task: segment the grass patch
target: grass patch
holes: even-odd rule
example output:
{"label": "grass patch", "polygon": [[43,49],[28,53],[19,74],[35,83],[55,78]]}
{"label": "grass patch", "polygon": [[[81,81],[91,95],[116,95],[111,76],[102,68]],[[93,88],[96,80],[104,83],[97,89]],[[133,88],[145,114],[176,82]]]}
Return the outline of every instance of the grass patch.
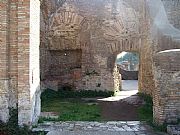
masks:
{"label": "grass patch", "polygon": [[51,89],[46,89],[41,95],[41,99],[44,100],[51,98],[51,99],[56,98],[62,98],[60,99],[65,98],[87,98],[102,97],[109,97],[114,95],[114,92],[112,91],[97,91],[87,90],[83,90],[75,91],[70,88],[65,89],[67,88],[63,89],[61,89],[57,91],[49,90]]}
{"label": "grass patch", "polygon": [[94,104],[92,104],[90,105],[78,99],[61,99],[56,98],[52,99],[47,100],[42,100],[42,112],[58,112],[59,114],[59,115],[58,119],[48,118],[41,118],[40,117],[39,122],[46,121],[97,121],[101,120],[101,111],[98,105]]}
{"label": "grass patch", "polygon": [[51,118],[40,118],[39,121],[40,123],[44,121],[100,121],[101,119],[101,112],[100,107],[96,104],[92,104],[94,103],[89,104],[86,102],[81,100],[81,98],[85,98],[102,97],[108,97],[114,94],[113,93],[113,92],[93,91],[74,91],[70,89],[66,89],[64,90],[62,89],[58,91],[55,91],[47,89],[41,94],[42,108],[42,112],[57,112],[59,117],[57,119]]}
{"label": "grass patch", "polygon": [[138,113],[139,118],[141,121],[145,121],[149,123],[153,121],[153,102],[151,96],[140,93],[138,95],[142,98],[144,99],[145,103],[145,105],[141,106],[140,108],[139,106]]}
{"label": "grass patch", "polygon": [[85,98],[104,97],[108,97],[113,95],[114,94],[113,92],[101,91],[93,91],[89,90],[73,91],[72,89],[68,88],[69,89],[60,89],[59,91],[55,91],[48,89],[44,91],[41,95],[42,108],[42,112],[54,112],[58,113],[59,117],[57,119],[51,118],[40,118],[39,121],[40,123],[44,121],[100,121],[101,119],[101,112],[100,107],[96,104],[89,104],[86,102],[81,100],[81,98]]}
{"label": "grass patch", "polygon": [[166,124],[160,125],[156,125],[158,124],[154,123],[153,118],[153,104],[152,97],[149,95],[141,93],[138,93],[139,96],[144,99],[145,103],[145,105],[142,105],[144,106],[138,108],[138,116],[141,121],[145,121],[151,126],[152,126],[155,131],[159,131],[166,132],[167,130],[167,126]]}

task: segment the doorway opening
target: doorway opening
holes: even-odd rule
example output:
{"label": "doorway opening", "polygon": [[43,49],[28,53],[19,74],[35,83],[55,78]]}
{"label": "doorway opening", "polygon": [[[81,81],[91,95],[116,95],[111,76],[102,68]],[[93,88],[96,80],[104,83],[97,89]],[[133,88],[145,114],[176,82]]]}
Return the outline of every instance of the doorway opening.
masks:
{"label": "doorway opening", "polygon": [[139,71],[138,73],[139,67],[139,54],[136,52],[123,52],[119,54],[118,54],[116,59],[116,63],[120,74],[121,74],[121,91],[128,91],[128,92],[132,91],[134,94],[134,92],[138,92],[138,77]]}

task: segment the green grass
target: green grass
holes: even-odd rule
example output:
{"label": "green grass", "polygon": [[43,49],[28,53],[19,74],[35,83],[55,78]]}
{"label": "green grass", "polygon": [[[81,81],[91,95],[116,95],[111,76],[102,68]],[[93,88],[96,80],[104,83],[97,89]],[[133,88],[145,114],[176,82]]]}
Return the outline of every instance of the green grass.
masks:
{"label": "green grass", "polygon": [[139,96],[144,99],[145,103],[145,105],[144,105],[140,107],[139,106],[138,113],[139,118],[141,121],[145,121],[149,123],[153,121],[153,104],[151,96],[145,94],[139,93]]}
{"label": "green grass", "polygon": [[21,127],[18,124],[18,110],[13,108],[9,108],[10,110],[10,118],[8,122],[6,123],[5,123],[1,121],[0,122],[0,135],[45,135],[45,133],[43,132],[36,132],[36,133],[31,131],[29,127],[24,125],[25,126]]}
{"label": "green grass", "polygon": [[45,100],[51,98],[62,98],[60,99],[67,98],[87,98],[102,97],[109,97],[114,95],[114,92],[112,91],[97,91],[87,90],[83,90],[75,91],[70,88],[65,88],[63,89],[59,89],[58,91],[54,91],[49,89],[47,89],[42,93],[41,98],[43,100]]}
{"label": "green grass", "polygon": [[42,107],[42,112],[55,112],[59,114],[59,115],[58,119],[48,118],[41,118],[40,117],[39,122],[48,121],[100,121],[101,119],[101,112],[100,107],[96,104],[91,104],[91,105],[81,100],[81,98],[85,98],[104,97],[108,97],[113,95],[114,94],[113,92],[103,91],[95,91],[87,90],[73,91],[72,89],[68,88],[64,89],[61,89],[57,91],[55,91],[48,89],[44,91],[41,95]]}
{"label": "green grass", "polygon": [[154,124],[153,117],[153,104],[152,97],[149,95],[147,95],[142,93],[137,94],[142,98],[144,99],[145,103],[146,104],[138,108],[138,116],[140,120],[141,121],[145,121],[151,126],[152,126],[155,131],[159,131],[166,132],[167,128],[167,125],[166,124],[160,125],[159,125],[155,123]]}
{"label": "green grass", "polygon": [[59,117],[58,119],[46,118],[42,118],[41,117],[40,122],[43,120],[54,121],[98,121],[101,119],[100,116],[101,111],[98,105],[95,104],[89,105],[87,103],[80,101],[82,100],[74,99],[60,99],[54,98],[54,99],[43,101],[42,102],[42,112],[55,112],[59,113]]}

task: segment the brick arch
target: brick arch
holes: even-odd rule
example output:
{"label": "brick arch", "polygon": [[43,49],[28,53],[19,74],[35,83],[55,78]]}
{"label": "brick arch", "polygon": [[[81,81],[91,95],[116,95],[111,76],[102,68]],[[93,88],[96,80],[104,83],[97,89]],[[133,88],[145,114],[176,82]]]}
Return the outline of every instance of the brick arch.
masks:
{"label": "brick arch", "polygon": [[142,38],[136,37],[132,38],[126,37],[128,38],[123,38],[118,41],[113,41],[115,42],[108,43],[108,46],[110,53],[115,54],[116,54],[123,51],[138,52],[140,52],[142,46],[141,39]]}
{"label": "brick arch", "polygon": [[[59,30],[60,33],[60,30],[61,30],[65,32],[79,32],[80,28],[81,30],[81,25],[83,25],[83,24],[86,20],[86,18],[78,13],[78,10],[77,10],[72,7],[68,5],[65,7],[61,7],[54,13],[50,19],[50,25],[49,23],[50,27],[50,31],[53,30],[54,32],[56,31],[54,30]],[[56,33],[53,34],[58,34],[58,33],[59,32],[57,31],[57,33]]]}
{"label": "brick arch", "polygon": [[[66,4],[68,5],[61,7],[53,14],[51,18],[50,17],[49,29],[48,33],[50,33],[49,39],[48,39],[50,43],[49,45],[51,49],[51,50],[55,50],[74,49],[81,49],[80,38],[80,32],[83,30],[89,29],[88,28],[88,24],[86,19],[87,18],[78,13],[80,12],[71,5]],[[83,29],[82,28],[83,26]]]}

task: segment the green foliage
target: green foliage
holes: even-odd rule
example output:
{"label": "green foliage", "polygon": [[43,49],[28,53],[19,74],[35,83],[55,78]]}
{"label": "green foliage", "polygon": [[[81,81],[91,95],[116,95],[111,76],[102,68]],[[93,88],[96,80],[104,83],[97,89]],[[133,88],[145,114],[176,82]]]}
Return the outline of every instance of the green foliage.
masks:
{"label": "green foliage", "polygon": [[159,125],[154,122],[153,119],[153,104],[152,97],[149,95],[141,93],[138,93],[139,96],[144,99],[145,103],[145,105],[142,105],[144,106],[138,108],[138,112],[139,118],[141,121],[146,121],[149,125],[153,127],[153,129],[157,131],[161,131],[166,132],[166,130],[167,126],[165,122],[163,125]]}
{"label": "green foliage", "polygon": [[8,122],[6,123],[2,123],[4,122],[0,121],[0,135],[46,135],[41,133],[43,132],[41,132],[34,133],[28,128],[30,127],[23,125],[25,126],[21,127],[18,124],[18,113],[17,109],[11,108],[9,108],[10,113],[9,111],[9,113],[10,117]]}
{"label": "green foliage", "polygon": [[59,113],[59,117],[58,119],[50,118],[45,118],[43,117],[39,119],[39,123],[41,123],[44,121],[96,121],[100,120],[100,114],[101,110],[100,110],[98,105],[96,104],[89,104],[86,102],[81,100],[81,98],[85,98],[102,97],[108,97],[113,95],[113,92],[95,91],[88,90],[88,91],[83,90],[79,91],[74,91],[70,88],[67,88],[67,87],[63,89],[58,90],[60,91],[55,91],[48,89],[44,91],[41,95],[42,107],[42,111],[45,112],[55,112]]}
{"label": "green foliage", "polygon": [[41,94],[41,98],[42,100],[46,100],[56,98],[56,99],[58,98],[62,98],[60,99],[65,98],[86,98],[101,97],[109,97],[114,95],[114,92],[112,91],[99,91],[85,90],[75,91],[69,88],[70,89],[61,89],[57,91],[52,91],[54,90],[47,89]]}
{"label": "green foliage", "polygon": [[177,124],[180,124],[180,117],[177,122]]}
{"label": "green foliage", "polygon": [[120,64],[124,61],[126,61],[130,62],[130,70],[134,70],[134,65],[137,65],[139,62],[139,55],[140,54],[136,53],[127,52],[124,56],[117,59],[116,62],[116,63]]}
{"label": "green foliage", "polygon": [[45,121],[60,121],[58,119],[49,117],[39,117],[38,123],[43,123]]}
{"label": "green foliage", "polygon": [[10,108],[9,111],[10,109],[10,118],[8,122],[6,123],[0,122],[0,134],[9,135],[30,135],[32,134],[28,127],[27,126],[19,127],[18,124],[18,118],[17,109]]}
{"label": "green foliage", "polygon": [[57,119],[51,118],[46,118],[42,117],[39,119],[39,123],[41,123],[44,121],[99,121],[100,119],[101,110],[97,104],[88,104],[88,103],[83,101],[79,99],[49,99],[48,101],[46,100],[42,100],[42,110],[43,112],[47,112],[51,111],[52,112],[57,112],[59,113],[59,117]]}
{"label": "green foliage", "polygon": [[124,56],[117,59],[117,63],[121,63],[123,61],[128,61],[132,63],[133,64],[138,64],[139,62],[139,54],[137,53],[127,52]]}

